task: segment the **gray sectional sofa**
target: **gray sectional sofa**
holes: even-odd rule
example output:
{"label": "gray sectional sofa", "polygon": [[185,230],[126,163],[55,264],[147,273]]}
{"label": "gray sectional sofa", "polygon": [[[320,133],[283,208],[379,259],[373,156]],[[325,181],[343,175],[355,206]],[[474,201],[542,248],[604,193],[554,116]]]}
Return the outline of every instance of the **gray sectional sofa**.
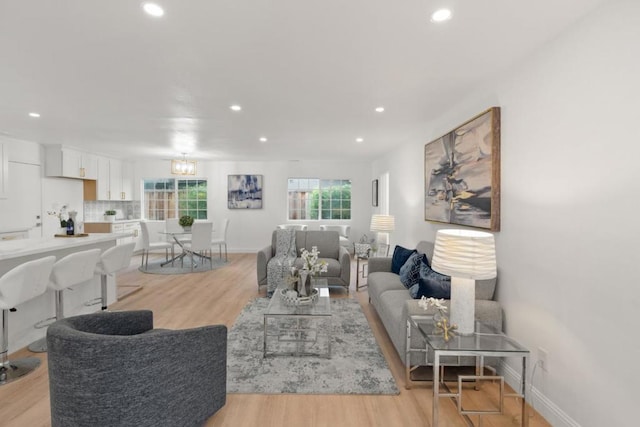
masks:
{"label": "gray sectional sofa", "polygon": [[[376,310],[401,359],[405,364],[406,338],[406,329],[407,319],[410,314],[433,314],[432,310],[425,312],[418,304],[419,300],[412,299],[409,292],[401,282],[399,276],[391,272],[392,258],[374,258],[368,260],[368,290],[370,303]],[[475,315],[476,319],[497,329],[502,331],[502,310],[498,302],[492,300],[494,295],[496,279],[476,281],[476,296]],[[433,254],[433,243],[422,241],[417,247],[418,252],[426,254],[430,261]],[[424,357],[416,353],[411,356],[411,365],[424,364]],[[417,341],[417,334],[412,334],[412,347],[419,347],[424,345]],[[445,305],[449,306],[449,301],[445,301]]]}
{"label": "gray sectional sofa", "polygon": [[[302,231],[298,230],[296,233],[296,246],[297,258],[294,265],[300,269],[302,266],[301,251],[305,248],[310,251],[314,245],[317,247],[320,254],[320,259],[326,261],[328,265],[328,269],[327,273],[322,273],[320,277],[328,279],[329,286],[340,286],[349,291],[351,263],[350,256],[346,248],[340,245],[340,234],[336,231],[319,231],[315,230],[307,231]],[[267,265],[270,259],[275,256],[276,248],[276,230],[272,234],[272,243],[258,252],[257,257],[257,273],[258,287],[267,284]]]}

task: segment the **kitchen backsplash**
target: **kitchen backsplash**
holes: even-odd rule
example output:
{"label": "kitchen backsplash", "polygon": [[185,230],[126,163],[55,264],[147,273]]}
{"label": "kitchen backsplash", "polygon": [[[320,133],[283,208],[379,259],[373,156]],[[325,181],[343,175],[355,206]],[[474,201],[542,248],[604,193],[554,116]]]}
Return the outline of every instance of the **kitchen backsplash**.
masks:
{"label": "kitchen backsplash", "polygon": [[141,205],[140,201],[84,201],[84,222],[100,222],[104,220],[103,216],[106,210],[116,210],[116,220],[125,219],[140,219],[141,215]]}

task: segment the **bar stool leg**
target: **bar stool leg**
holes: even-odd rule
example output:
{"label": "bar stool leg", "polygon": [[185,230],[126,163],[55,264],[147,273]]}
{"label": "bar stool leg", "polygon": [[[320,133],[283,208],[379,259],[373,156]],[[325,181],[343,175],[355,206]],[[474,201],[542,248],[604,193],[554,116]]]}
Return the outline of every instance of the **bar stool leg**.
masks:
{"label": "bar stool leg", "polygon": [[101,309],[104,310],[102,311],[107,310],[107,275],[102,273],[101,278],[101,299],[102,305]]}
{"label": "bar stool leg", "polygon": [[2,309],[2,318],[0,326],[2,330],[2,342],[0,348],[0,385],[7,384],[34,371],[41,363],[39,359],[34,357],[23,358],[12,361],[8,360],[8,316],[9,310]]}
{"label": "bar stool leg", "polygon": [[[64,310],[63,295],[63,291],[54,290],[55,298],[55,320],[59,320],[64,318]],[[28,346],[28,348],[31,352],[38,353],[42,353],[47,352],[47,347],[46,336],[36,341],[35,341]]]}

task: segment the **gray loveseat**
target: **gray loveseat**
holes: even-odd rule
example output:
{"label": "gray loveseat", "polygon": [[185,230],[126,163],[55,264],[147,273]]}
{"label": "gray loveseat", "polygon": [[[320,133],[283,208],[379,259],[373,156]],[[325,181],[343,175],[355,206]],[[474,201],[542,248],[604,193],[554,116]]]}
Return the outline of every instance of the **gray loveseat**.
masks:
{"label": "gray loveseat", "polygon": [[[340,234],[336,231],[320,231],[313,230],[309,231],[296,231],[296,249],[297,257],[294,265],[299,268],[302,267],[302,260],[300,257],[302,249],[312,250],[313,245],[317,247],[320,254],[320,259],[326,261],[328,265],[328,269],[327,273],[323,273],[321,277],[328,279],[329,286],[342,286],[349,292],[350,276],[350,256],[346,248],[340,245]],[[272,243],[258,252],[257,257],[257,275],[258,287],[267,284],[267,265],[270,259],[275,256],[276,248],[276,230],[272,234]]]}
{"label": "gray loveseat", "polygon": [[[374,258],[368,260],[368,290],[370,302],[376,310],[401,359],[405,364],[406,346],[406,327],[407,319],[410,314],[433,314],[432,310],[425,312],[418,304],[418,300],[411,298],[409,292],[401,282],[399,276],[391,272],[392,258]],[[476,296],[475,315],[476,319],[497,329],[502,331],[502,310],[499,304],[492,300],[494,295],[496,279],[476,281]],[[422,241],[417,247],[418,252],[426,254],[428,259],[432,260],[433,250],[433,243]],[[411,361],[413,365],[424,364],[424,356],[414,353]],[[420,347],[420,343],[413,341],[412,347]],[[417,340],[417,334],[412,334],[412,340]],[[449,307],[448,299],[444,304]]]}

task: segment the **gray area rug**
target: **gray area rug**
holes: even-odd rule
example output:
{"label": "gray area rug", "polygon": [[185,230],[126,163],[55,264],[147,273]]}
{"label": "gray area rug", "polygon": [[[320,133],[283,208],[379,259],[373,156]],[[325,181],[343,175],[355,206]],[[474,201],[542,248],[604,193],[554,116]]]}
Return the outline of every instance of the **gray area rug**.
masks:
{"label": "gray area rug", "polygon": [[[174,267],[169,264],[165,266],[161,266],[161,263],[165,262],[164,260],[149,262],[146,270],[142,265],[138,270],[144,273],[172,275],[173,274],[182,274],[191,273],[190,263],[190,259],[186,258],[184,261],[184,267],[181,267],[180,261],[174,262]],[[210,267],[208,259],[203,265],[201,261],[196,258],[197,262],[197,266],[194,267],[193,273],[198,273],[210,271]],[[215,269],[227,265],[227,261],[213,256],[212,265],[211,269]]]}
{"label": "gray area rug", "polygon": [[227,377],[227,393],[246,393],[271,394],[288,393],[311,394],[399,394],[398,388],[358,302],[350,297],[331,300],[333,337],[331,347],[331,359],[312,356],[271,356],[263,359],[263,315],[269,303],[268,298],[257,298],[246,305],[228,334]]}

